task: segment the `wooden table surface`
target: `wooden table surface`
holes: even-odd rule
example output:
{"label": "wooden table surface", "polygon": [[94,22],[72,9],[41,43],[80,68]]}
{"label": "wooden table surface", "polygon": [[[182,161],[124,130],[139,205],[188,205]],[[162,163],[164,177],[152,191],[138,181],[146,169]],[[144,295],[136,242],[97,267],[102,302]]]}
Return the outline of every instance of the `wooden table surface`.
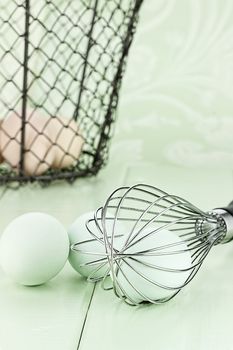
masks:
{"label": "wooden table surface", "polygon": [[[232,152],[232,86],[233,82],[232,67],[232,0],[217,1],[185,0],[161,1],[147,0],[143,6],[137,33],[131,50],[121,95],[118,121],[109,164],[96,178],[77,180],[72,186],[65,183],[54,184],[44,190],[34,184],[14,190],[0,188],[0,234],[12,219],[28,211],[42,211],[55,216],[67,227],[82,213],[99,207],[115,187],[124,184],[130,185],[139,182],[149,183],[183,197],[205,210],[228,204],[233,198]],[[233,244],[226,244],[213,249],[194,280],[175,298],[165,305],[157,306],[129,307],[115,297],[111,291],[105,292],[97,285],[88,283],[67,264],[59,275],[43,286],[30,288],[16,285],[0,272],[0,350],[130,350],[233,350]],[[168,161],[181,166],[172,166]]]}
{"label": "wooden table surface", "polygon": [[[231,350],[233,342],[232,324],[233,316],[233,285],[232,281],[233,259],[233,245],[227,244],[213,248],[195,279],[175,298],[165,305],[155,306],[130,307],[115,297],[111,291],[107,292],[102,290],[99,284],[88,283],[71,268],[68,263],[60,274],[45,285],[38,287],[25,287],[12,283],[0,270],[0,350],[7,350],[42,350],[89,350],[94,348],[100,350],[131,349],[192,350]],[[116,169],[112,161],[109,166],[99,174],[98,178],[77,180],[73,186],[62,182],[43,189],[36,185],[31,185],[15,190],[2,190],[0,202],[0,232],[13,218],[28,211],[43,211],[55,216],[67,227],[80,214],[100,206],[113,189],[122,184],[130,185],[139,182],[149,183],[182,196],[205,210],[226,204],[232,199],[233,189],[233,172],[189,169],[167,165],[155,165],[151,163],[132,163]]]}

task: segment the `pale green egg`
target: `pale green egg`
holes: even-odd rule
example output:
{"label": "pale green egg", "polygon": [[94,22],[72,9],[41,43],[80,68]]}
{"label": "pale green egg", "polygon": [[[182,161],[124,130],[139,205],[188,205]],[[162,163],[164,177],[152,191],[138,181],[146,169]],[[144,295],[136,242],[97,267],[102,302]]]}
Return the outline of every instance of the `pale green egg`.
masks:
{"label": "pale green egg", "polygon": [[69,252],[69,242],[68,235],[65,229],[59,221],[53,217],[47,214],[36,212],[31,212],[18,217],[11,222],[5,229],[0,240],[0,260],[3,271],[14,281],[24,285],[31,286],[43,284],[58,274],[65,264],[67,260]]}

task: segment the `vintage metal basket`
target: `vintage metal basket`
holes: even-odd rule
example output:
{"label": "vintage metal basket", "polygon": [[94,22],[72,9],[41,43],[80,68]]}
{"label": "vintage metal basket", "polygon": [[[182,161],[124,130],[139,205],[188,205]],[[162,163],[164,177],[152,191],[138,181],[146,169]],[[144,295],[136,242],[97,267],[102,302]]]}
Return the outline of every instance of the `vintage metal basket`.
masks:
{"label": "vintage metal basket", "polygon": [[[112,135],[112,127],[115,120],[115,111],[117,106],[120,86],[128,53],[136,27],[139,11],[143,0],[2,0],[0,6],[0,116],[1,123],[0,138],[8,140],[0,148],[3,158],[0,157],[0,184],[17,181],[21,183],[37,180],[45,184],[55,179],[65,179],[71,182],[78,177],[96,174],[107,161],[109,142]],[[47,153],[56,146],[64,153],[64,157],[74,157],[72,165],[65,167],[53,166],[48,162],[47,171],[26,171],[26,157],[30,156],[37,160],[38,169],[42,164],[46,165],[46,156],[40,157],[33,148],[39,141],[42,136],[50,143]],[[83,140],[81,154],[69,154],[69,146],[63,147],[63,140],[58,146],[59,131],[55,139],[50,139],[47,130],[49,124],[58,120],[61,124],[61,133],[66,129],[71,127],[70,121],[74,121],[78,129],[71,130],[70,145],[77,136]],[[19,160],[13,165],[4,155],[8,152]],[[28,147],[27,137],[30,129],[34,129],[33,139]],[[15,121],[11,130],[3,127],[10,118]],[[42,126],[36,129],[34,119],[42,120]]]}

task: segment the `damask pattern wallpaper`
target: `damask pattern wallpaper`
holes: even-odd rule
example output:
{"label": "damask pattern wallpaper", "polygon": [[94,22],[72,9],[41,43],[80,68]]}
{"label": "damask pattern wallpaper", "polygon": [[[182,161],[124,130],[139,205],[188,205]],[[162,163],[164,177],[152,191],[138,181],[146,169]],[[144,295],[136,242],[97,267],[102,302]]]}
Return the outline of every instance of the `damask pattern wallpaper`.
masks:
{"label": "damask pattern wallpaper", "polygon": [[159,163],[168,162],[183,166],[208,168],[213,167],[233,168],[233,16],[233,0],[145,0],[142,9],[137,33],[131,50],[121,94],[116,131],[111,150],[111,156],[117,161],[152,161]]}

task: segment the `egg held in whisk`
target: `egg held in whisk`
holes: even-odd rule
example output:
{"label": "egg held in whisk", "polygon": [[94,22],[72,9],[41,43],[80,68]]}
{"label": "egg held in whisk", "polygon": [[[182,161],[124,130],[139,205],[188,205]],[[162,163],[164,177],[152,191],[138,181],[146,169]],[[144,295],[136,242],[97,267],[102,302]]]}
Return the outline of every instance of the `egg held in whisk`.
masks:
{"label": "egg held in whisk", "polygon": [[[143,230],[133,245],[124,248],[124,256],[116,267],[114,272],[116,276],[118,293],[122,294],[131,302],[137,304],[146,301],[153,302],[162,300],[165,298],[169,298],[181,288],[189,277],[191,265],[191,255],[186,244],[175,234],[165,229],[158,231],[152,228]],[[175,254],[174,252],[174,246],[177,246]]]}

